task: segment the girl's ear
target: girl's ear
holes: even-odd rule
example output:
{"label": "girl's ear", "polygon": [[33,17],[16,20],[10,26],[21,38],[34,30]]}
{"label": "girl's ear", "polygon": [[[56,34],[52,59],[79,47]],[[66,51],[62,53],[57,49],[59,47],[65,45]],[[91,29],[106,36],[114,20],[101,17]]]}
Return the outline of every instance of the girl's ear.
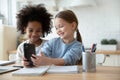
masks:
{"label": "girl's ear", "polygon": [[72,29],[75,30],[76,30],[77,26],[76,22],[72,22]]}

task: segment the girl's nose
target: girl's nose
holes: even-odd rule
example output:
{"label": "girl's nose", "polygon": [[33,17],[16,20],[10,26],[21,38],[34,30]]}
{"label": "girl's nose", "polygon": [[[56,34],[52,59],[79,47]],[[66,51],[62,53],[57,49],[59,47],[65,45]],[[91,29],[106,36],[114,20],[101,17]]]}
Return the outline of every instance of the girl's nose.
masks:
{"label": "girl's nose", "polygon": [[56,32],[57,34],[61,33],[61,29],[57,29]]}
{"label": "girl's nose", "polygon": [[59,33],[60,31],[60,29],[57,29],[56,32]]}
{"label": "girl's nose", "polygon": [[36,32],[33,32],[32,35],[36,35]]}
{"label": "girl's nose", "polygon": [[55,31],[59,32],[61,30],[59,28]]}

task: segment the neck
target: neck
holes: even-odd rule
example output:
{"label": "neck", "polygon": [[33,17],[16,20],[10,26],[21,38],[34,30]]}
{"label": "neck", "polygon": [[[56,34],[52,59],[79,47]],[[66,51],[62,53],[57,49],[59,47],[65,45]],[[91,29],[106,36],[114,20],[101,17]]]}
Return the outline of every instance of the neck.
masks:
{"label": "neck", "polygon": [[35,42],[31,42],[30,40],[30,43],[34,44],[36,47],[40,45],[42,42],[42,40],[40,38],[39,40]]}
{"label": "neck", "polygon": [[69,38],[66,39],[61,39],[65,42],[64,43],[68,44],[75,40],[73,36],[72,38],[67,39]]}

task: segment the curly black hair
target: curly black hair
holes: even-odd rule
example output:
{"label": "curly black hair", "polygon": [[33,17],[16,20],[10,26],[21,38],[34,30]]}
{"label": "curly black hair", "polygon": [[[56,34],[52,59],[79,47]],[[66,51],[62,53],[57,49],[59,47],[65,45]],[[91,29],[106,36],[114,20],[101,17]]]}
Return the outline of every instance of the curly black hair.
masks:
{"label": "curly black hair", "polygon": [[24,30],[27,26],[29,21],[30,22],[33,21],[37,21],[41,23],[42,25],[42,31],[43,37],[49,33],[51,32],[52,23],[51,18],[52,20],[52,15],[51,14],[47,12],[46,8],[41,4],[37,5],[28,5],[21,9],[17,15],[16,17],[17,19],[17,30],[21,32],[21,34],[25,34]]}

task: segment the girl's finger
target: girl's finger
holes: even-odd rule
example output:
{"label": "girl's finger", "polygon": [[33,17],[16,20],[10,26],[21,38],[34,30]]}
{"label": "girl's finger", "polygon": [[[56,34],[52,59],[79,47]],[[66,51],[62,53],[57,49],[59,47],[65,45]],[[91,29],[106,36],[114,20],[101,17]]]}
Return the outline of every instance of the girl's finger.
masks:
{"label": "girl's finger", "polygon": [[36,55],[32,54],[32,57],[38,57]]}
{"label": "girl's finger", "polygon": [[41,51],[40,56],[45,56],[43,52],[42,53]]}
{"label": "girl's finger", "polygon": [[26,61],[27,60],[24,56],[23,59],[23,61]]}

